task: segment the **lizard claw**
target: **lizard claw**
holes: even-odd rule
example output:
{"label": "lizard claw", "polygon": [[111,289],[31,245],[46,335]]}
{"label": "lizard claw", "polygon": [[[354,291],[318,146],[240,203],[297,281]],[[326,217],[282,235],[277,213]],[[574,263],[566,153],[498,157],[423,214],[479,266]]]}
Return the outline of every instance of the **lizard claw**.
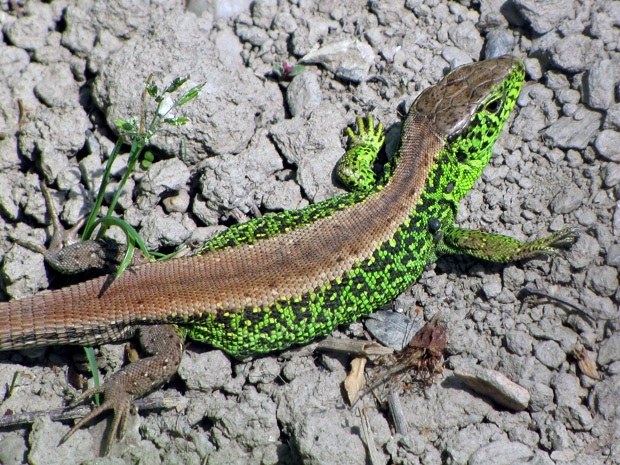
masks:
{"label": "lizard claw", "polygon": [[582,231],[582,229],[578,227],[569,227],[561,230],[544,238],[534,242],[537,246],[541,247],[541,251],[548,255],[558,255],[561,251],[558,249],[568,247],[574,244]]}
{"label": "lizard claw", "polygon": [[[88,422],[108,410],[114,410],[113,420],[108,431],[101,451],[103,455],[107,455],[115,438],[122,439],[126,429],[128,416],[133,404],[133,397],[127,393],[115,391],[116,387],[112,382],[109,386],[106,382],[106,385],[88,389],[75,400],[74,405],[79,403],[95,394],[104,393],[105,397],[104,403],[95,409],[76,423],[68,433],[60,440],[59,445],[63,444],[78,430]],[[105,393],[111,393],[113,396],[105,395]]]}

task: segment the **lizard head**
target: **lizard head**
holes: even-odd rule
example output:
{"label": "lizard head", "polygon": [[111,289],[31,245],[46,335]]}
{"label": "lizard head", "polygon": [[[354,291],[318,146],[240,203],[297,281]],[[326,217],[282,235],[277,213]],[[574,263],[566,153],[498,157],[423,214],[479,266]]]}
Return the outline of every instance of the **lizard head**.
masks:
{"label": "lizard head", "polygon": [[505,56],[458,67],[447,75],[442,81],[422,92],[414,104],[415,110],[433,121],[437,136],[446,142],[444,152],[452,163],[457,164],[457,174],[453,194],[457,199],[463,196],[472,186],[490,159],[492,148],[517,99],[525,75],[524,64],[516,58]]}

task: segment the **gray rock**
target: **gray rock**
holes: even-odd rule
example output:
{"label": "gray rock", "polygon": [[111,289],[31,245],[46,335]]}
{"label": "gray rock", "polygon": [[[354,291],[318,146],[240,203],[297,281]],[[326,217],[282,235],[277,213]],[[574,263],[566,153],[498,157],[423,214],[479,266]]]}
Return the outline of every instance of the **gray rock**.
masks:
{"label": "gray rock", "polygon": [[259,0],[257,1],[253,1],[251,5],[251,13],[254,24],[260,27],[268,30],[270,27],[278,12],[278,4],[277,0]]}
{"label": "gray rock", "polygon": [[248,375],[248,382],[253,384],[268,383],[276,379],[280,375],[281,367],[277,362],[276,358],[272,357],[265,357],[255,360],[252,364],[251,370]]}
{"label": "gray rock", "polygon": [[614,362],[608,365],[607,367],[607,371],[609,375],[616,375],[620,374],[620,361],[616,362]]}
{"label": "gray rock", "polygon": [[604,110],[608,109],[614,102],[614,86],[615,68],[613,60],[605,59],[594,63],[587,73],[586,76],[584,89],[586,93],[585,98],[586,103],[592,108]]}
{"label": "gray rock", "polygon": [[333,42],[323,46],[318,49],[307,54],[300,60],[300,63],[319,63],[339,77],[355,83],[363,82],[366,78],[370,67],[374,62],[374,51],[366,44],[356,40],[341,40],[343,41]]}
{"label": "gray rock", "polygon": [[[536,432],[531,430],[528,426],[524,425],[518,425],[516,426],[509,426],[508,436],[511,441],[520,442],[532,448],[537,448],[540,438],[539,434]],[[528,418],[530,416],[526,414]]]}
{"label": "gray rock", "polygon": [[2,47],[2,53],[0,56],[0,78],[6,82],[12,73],[20,74],[24,71],[30,62],[30,57],[27,51],[21,48],[10,45]]}
{"label": "gray rock", "polygon": [[[486,59],[497,57],[509,54],[511,53],[515,46],[515,38],[510,30],[503,28],[494,28],[486,34],[486,41],[484,45],[484,55]],[[529,74],[532,75],[531,71]]]}
{"label": "gray rock", "polygon": [[13,432],[0,439],[0,463],[7,465],[19,465],[23,464],[23,458],[27,451],[26,442],[23,436],[17,432]]}
{"label": "gray rock", "polygon": [[447,32],[450,38],[459,48],[463,50],[471,57],[476,57],[480,56],[483,44],[483,41],[473,21],[463,21],[454,28],[452,28]]}
{"label": "gray rock", "polygon": [[95,189],[101,184],[104,169],[101,161],[101,157],[99,153],[93,153],[83,158],[78,165],[87,185]]}
{"label": "gray rock", "polygon": [[186,190],[182,190],[175,195],[166,197],[162,200],[162,204],[164,208],[167,213],[176,212],[182,213],[186,212],[189,206],[190,201],[190,197]]}
{"label": "gray rock", "polygon": [[260,200],[265,191],[270,192],[273,188],[269,188],[267,181],[275,172],[283,168],[282,160],[264,131],[259,131],[252,140],[248,148],[236,155],[209,158],[204,164],[204,171],[200,179],[202,196],[207,200],[207,204],[212,210],[237,208],[244,213],[248,213],[256,199]]}
{"label": "gray rock", "polygon": [[209,227],[217,227],[220,215],[217,210],[212,209],[208,207],[207,203],[200,194],[195,196],[192,205],[192,213],[205,225]]}
{"label": "gray rock", "polygon": [[59,18],[56,15],[54,9],[51,5],[44,3],[29,6],[29,14],[20,16],[17,20],[7,25],[3,30],[10,44],[26,50],[33,50],[45,45],[49,32],[55,29],[56,22]]}
{"label": "gray rock", "polygon": [[576,9],[573,1],[557,0],[548,1],[526,0],[516,0],[514,3],[516,9],[536,33],[541,35],[558,28],[563,23],[568,19],[574,18]]}
{"label": "gray rock", "polygon": [[140,182],[140,188],[142,192],[150,194],[154,196],[158,196],[167,191],[177,191],[185,188],[190,176],[190,172],[186,165],[182,161],[177,158],[171,158],[171,159],[160,161],[152,164]]}
{"label": "gray rock", "polygon": [[[292,15],[287,12],[279,11],[275,17],[273,23],[274,28],[285,32],[289,34],[293,33],[297,28],[297,24],[295,19]],[[254,2],[255,4],[260,2]]]}
{"label": "gray rock", "polygon": [[596,320],[601,318],[605,319],[618,318],[618,305],[609,298],[597,296],[593,291],[586,288],[581,290],[579,298],[580,302],[589,313],[588,314],[590,317]]}
{"label": "gray rock", "polygon": [[[507,17],[514,16],[519,17],[517,18],[523,25],[523,21],[513,8],[507,7],[504,12],[500,12],[500,7],[504,4],[500,1],[496,0],[492,0],[480,4],[480,18],[479,25],[482,31],[498,27],[508,27],[508,22]],[[405,4],[412,3],[411,8],[421,8],[417,1],[406,1]],[[506,10],[510,10],[510,12],[506,12]]]}
{"label": "gray rock", "polygon": [[304,22],[304,24],[298,24],[292,35],[291,43],[294,56],[303,56],[313,50],[317,43],[325,42],[332,22],[321,18],[313,17]]}
{"label": "gray rock", "polygon": [[534,455],[532,449],[524,444],[518,442],[504,441],[495,441],[481,447],[469,458],[468,465],[509,465],[519,460],[526,460]]}
{"label": "gray rock", "polygon": [[[182,88],[188,90],[192,84],[205,83],[200,98],[182,107],[183,116],[188,117],[193,124],[173,129],[175,137],[156,137],[151,143],[167,153],[178,153],[178,138],[183,138],[187,147],[182,153],[186,162],[195,163],[214,153],[237,153],[246,148],[257,127],[263,121],[273,121],[283,118],[282,97],[277,84],[268,80],[261,80],[241,62],[239,54],[239,39],[226,28],[211,39],[216,43],[216,48],[204,46],[204,32],[193,14],[177,12],[164,16],[157,26],[158,36],[146,35],[126,41],[118,51],[113,54],[95,81],[92,94],[96,103],[104,111],[110,126],[114,128],[114,119],[124,119],[138,112],[143,84],[135,75],[146,75],[155,69],[165,69],[167,73],[161,79],[160,84],[167,85],[174,77],[191,75],[191,81]],[[197,61],[186,59],[201,50],[201,59]],[[156,37],[168,37],[165,44]]]}
{"label": "gray rock", "polygon": [[553,465],[556,463],[549,457],[548,453],[541,450],[535,450],[535,456],[526,461],[525,460],[521,461],[516,461],[511,465]]}
{"label": "gray rock", "polygon": [[455,375],[475,391],[480,394],[491,398],[498,403],[498,404],[516,411],[524,410],[528,406],[530,398],[529,391],[513,382],[500,372],[480,367],[455,368]]}
{"label": "gray rock", "polygon": [[103,431],[89,431],[83,430],[77,431],[72,438],[75,444],[70,447],[58,447],[59,440],[68,432],[68,427],[59,422],[54,422],[48,417],[40,417],[35,420],[28,438],[30,449],[28,456],[30,460],[36,463],[50,463],[50,450],[55,450],[54,455],[55,463],[59,464],[66,463],[79,463],[93,458],[93,451],[97,450],[96,444],[97,438]]}
{"label": "gray rock", "polygon": [[205,392],[222,389],[230,383],[232,378],[232,372],[231,363],[228,357],[222,352],[218,350],[211,350],[201,353],[191,352],[185,353],[178,371],[179,376],[184,380],[189,389],[196,389]]}
{"label": "gray rock", "polygon": [[512,266],[508,265],[504,269],[502,273],[502,277],[503,281],[505,287],[512,290],[520,290],[525,282],[525,275],[524,271],[520,268],[516,266]]}
{"label": "gray rock", "polygon": [[313,112],[309,120],[301,118],[292,118],[271,126],[271,136],[279,151],[291,163],[297,166],[297,181],[301,186],[304,192],[311,201],[318,202],[344,191],[333,185],[332,174],[333,168],[326,171],[325,167],[334,167],[344,152],[341,141],[341,132],[346,123],[340,106],[328,105],[323,104],[321,112]]}
{"label": "gray rock", "polygon": [[69,64],[63,63],[54,63],[46,66],[42,73],[41,79],[34,88],[35,95],[40,99],[40,101],[49,107],[59,107],[64,109],[79,106],[79,102],[78,98],[79,92],[79,86],[74,77],[73,73]]}
{"label": "gray rock", "polygon": [[[92,201],[90,192],[84,188],[80,183],[71,188],[64,203],[62,203],[62,213],[59,215],[62,221],[69,225],[74,225],[92,210],[93,203]],[[130,179],[127,183],[126,188],[132,190],[134,181]],[[125,208],[128,203],[124,201],[127,199],[127,195],[121,195],[124,203],[120,205]]]}
{"label": "gray rock", "polygon": [[513,330],[506,333],[505,341],[507,349],[511,352],[518,355],[525,355],[531,353],[534,339],[526,332],[517,330]]}
{"label": "gray rock", "polygon": [[[341,366],[334,371],[316,370],[313,361],[307,357],[297,357],[286,363],[282,375],[289,381],[277,389],[277,417],[280,425],[294,437],[297,451],[310,463],[363,463],[366,455],[360,436],[350,429],[341,427],[342,422],[349,424],[359,424],[357,415],[352,409],[338,410],[342,402],[340,387],[345,375],[345,368]],[[386,422],[382,428],[389,434],[389,427]],[[334,422],[335,417],[339,419],[338,424]],[[375,434],[385,434],[377,430]],[[376,415],[371,413],[371,419]],[[310,379],[316,380],[310,383]]]}
{"label": "gray rock", "polygon": [[558,407],[556,413],[556,418],[570,429],[576,431],[590,431],[594,425],[593,417],[589,410],[581,404],[576,403],[571,405],[563,405]]}
{"label": "gray rock", "polygon": [[459,431],[451,437],[446,438],[445,453],[448,454],[451,460],[450,462],[456,465],[467,464],[472,454],[478,449],[478,445],[488,443],[489,441],[502,433],[500,429],[495,425],[487,423],[481,423],[483,424],[469,425]]}
{"label": "gray rock", "polygon": [[158,206],[149,211],[148,215],[142,219],[140,234],[146,245],[149,250],[154,250],[162,246],[177,246],[183,243],[190,235],[192,229],[185,222],[181,221],[181,216],[177,213],[169,215],[165,215],[161,207]]}
{"label": "gray rock", "polygon": [[31,251],[17,245],[10,249],[8,253],[4,256],[1,274],[3,281],[7,284],[5,290],[6,293],[14,298],[21,298],[29,296],[40,290],[48,287],[49,283],[46,276],[43,255],[39,254],[33,254]]}
{"label": "gray rock", "polygon": [[591,267],[587,273],[587,280],[590,287],[599,295],[608,297],[614,295],[619,286],[618,277],[618,271],[615,267],[607,266]]}
{"label": "gray rock", "polygon": [[597,363],[601,366],[605,366],[611,363],[616,361],[620,361],[620,333],[612,333],[600,346],[599,351],[597,359]]}
{"label": "gray rock", "polygon": [[305,118],[322,103],[322,95],[320,85],[316,74],[308,70],[294,77],[287,89],[286,99],[291,113],[293,117],[298,116]]}
{"label": "gray rock", "polygon": [[544,446],[556,450],[563,450],[573,445],[568,432],[562,421],[554,421],[549,425],[544,427],[542,431],[544,435],[541,442]]}
{"label": "gray rock", "polygon": [[562,214],[572,212],[581,206],[584,200],[584,194],[581,189],[574,187],[568,187],[559,192],[552,201],[550,206],[553,212],[557,214]]}
{"label": "gray rock", "polygon": [[600,155],[606,159],[615,162],[620,162],[620,132],[610,129],[606,129],[601,131],[596,138],[594,145]]}
{"label": "gray rock", "polygon": [[592,259],[598,255],[600,247],[596,239],[589,235],[582,233],[567,255],[570,265],[577,269],[582,269],[594,262]]}
{"label": "gray rock", "polygon": [[62,152],[55,150],[49,145],[40,155],[40,168],[48,183],[51,184],[55,183],[59,173],[66,172],[69,166],[69,162],[66,156]]}
{"label": "gray rock", "polygon": [[620,102],[612,105],[606,112],[604,124],[604,129],[613,129],[620,132]]}
{"label": "gray rock", "polygon": [[208,12],[214,15],[214,17],[218,19],[233,18],[238,16],[245,12],[248,12],[251,2],[250,0],[219,0],[215,1],[211,0],[192,0],[188,5],[188,10],[196,13],[197,14],[204,14],[204,12]]}
{"label": "gray rock", "polygon": [[450,68],[454,68],[472,62],[472,58],[467,52],[456,47],[452,47],[448,46],[443,49],[441,57],[446,60],[450,64]]}
{"label": "gray rock", "polygon": [[[25,157],[31,157],[36,153],[57,152],[67,156],[72,156],[85,145],[86,131],[91,124],[83,108],[79,107],[68,109],[38,107],[32,118],[22,125],[18,140],[20,149]],[[75,95],[76,101],[79,96]]]}
{"label": "gray rock", "polygon": [[270,40],[269,36],[265,30],[259,27],[253,26],[237,23],[235,30],[236,34],[238,35],[242,42],[248,42],[253,45],[259,47],[263,46],[266,42]]}
{"label": "gray rock", "polygon": [[550,49],[550,58],[553,64],[560,69],[572,73],[574,73],[586,70],[598,61],[606,58],[603,41],[595,40],[580,34],[573,34],[566,37],[560,38],[554,41]]}
{"label": "gray rock", "polygon": [[578,339],[578,334],[571,329],[565,326],[549,320],[548,319],[544,319],[537,323],[529,324],[528,327],[530,334],[534,337],[540,339],[547,339],[555,341],[559,343],[564,351],[568,353],[573,351]]}
{"label": "gray rock", "polygon": [[534,349],[534,354],[539,361],[548,367],[553,369],[558,368],[566,359],[566,355],[559,345],[559,344],[554,341],[544,341],[537,344]]}
{"label": "gray rock", "polygon": [[400,351],[404,349],[410,340],[422,327],[424,321],[416,320],[412,320],[402,313],[389,311],[378,311],[373,313],[365,320],[365,326],[369,333],[383,345],[394,349]]}
{"label": "gray rock", "polygon": [[620,163],[608,163],[603,169],[603,173],[602,173],[604,184],[608,187],[613,187],[620,183]]}
{"label": "gray rock", "polygon": [[611,245],[607,251],[605,259],[606,259],[606,264],[617,268],[620,267],[620,244]]}
{"label": "gray rock", "polygon": [[589,399],[589,405],[591,410],[595,410],[598,412],[607,420],[617,419],[620,414],[620,406],[617,401],[620,397],[620,375],[616,375],[607,378],[596,384],[592,390]]}
{"label": "gray rock", "polygon": [[482,284],[482,289],[488,299],[491,299],[498,296],[502,290],[502,286],[501,277],[496,274],[491,274],[484,277],[483,286]]}
{"label": "gray rock", "polygon": [[0,190],[0,210],[5,218],[15,221],[17,218],[20,210],[19,205],[22,197],[25,193],[23,186],[25,178],[21,172],[13,171],[8,171],[6,172],[0,172],[0,186],[3,186]]}
{"label": "gray rock", "polygon": [[574,375],[567,373],[559,373],[553,377],[551,383],[555,393],[555,403],[559,406],[569,406],[579,404],[582,395],[583,395],[579,379]]}
{"label": "gray rock", "polygon": [[288,210],[302,208],[308,205],[308,201],[302,198],[300,186],[294,180],[285,181],[271,180],[269,183],[273,188],[267,191],[263,197],[262,201],[265,208],[272,211]]}
{"label": "gray rock", "polygon": [[545,131],[544,136],[547,139],[555,146],[562,148],[568,148],[585,149],[597,133],[599,129],[601,121],[601,115],[596,112],[591,112],[587,111],[582,119],[577,120],[572,117],[561,117]]}

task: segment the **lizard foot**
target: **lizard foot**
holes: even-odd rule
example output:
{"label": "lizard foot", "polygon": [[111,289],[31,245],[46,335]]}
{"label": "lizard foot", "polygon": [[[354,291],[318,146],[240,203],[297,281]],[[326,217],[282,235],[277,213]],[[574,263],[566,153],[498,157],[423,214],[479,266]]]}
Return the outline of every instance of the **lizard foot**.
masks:
{"label": "lizard foot", "polygon": [[142,397],[170,379],[180,364],[183,347],[181,340],[175,327],[170,325],[158,325],[140,327],[140,342],[145,351],[153,355],[129,364],[121,370],[113,375],[101,386],[95,387],[87,390],[77,398],[74,404],[79,403],[95,394],[104,393],[104,402],[81,420],[62,438],[59,445],[64,443],[79,429],[85,424],[107,410],[114,410],[112,422],[102,448],[102,454],[107,455],[115,438],[122,438],[126,428],[129,413],[133,406],[134,399]]}
{"label": "lizard foot", "polygon": [[[47,211],[51,221],[53,231],[49,246],[46,248],[32,242],[16,238],[11,238],[14,242],[34,252],[44,255],[46,263],[59,272],[68,275],[80,273],[93,269],[111,273],[115,272],[124,258],[127,250],[126,246],[105,238],[95,240],[79,241],[79,230],[86,221],[87,215],[80,219],[76,225],[69,229],[65,229],[59,220],[57,212],[48,189],[43,180],[40,185],[45,201]],[[146,263],[148,259],[138,249],[138,253],[134,253],[131,264],[134,266]]]}
{"label": "lizard foot", "polygon": [[357,135],[351,128],[347,128],[347,133],[350,143],[350,148],[340,160],[337,165],[336,170],[336,176],[350,191],[366,191],[376,184],[376,175],[372,169],[378,153],[383,145],[385,140],[383,133],[383,126],[379,123],[375,128],[373,118],[369,115],[365,123],[363,118],[357,117]]}
{"label": "lizard foot", "polygon": [[558,255],[560,252],[559,248],[564,248],[572,246],[577,240],[582,230],[578,227],[569,227],[561,230],[546,237],[526,244],[533,251],[535,251],[549,255]]}

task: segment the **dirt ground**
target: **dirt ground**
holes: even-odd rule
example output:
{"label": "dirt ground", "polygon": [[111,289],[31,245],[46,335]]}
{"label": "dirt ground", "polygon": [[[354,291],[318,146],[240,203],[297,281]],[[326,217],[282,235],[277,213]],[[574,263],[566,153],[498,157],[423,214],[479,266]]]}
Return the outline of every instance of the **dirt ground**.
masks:
{"label": "dirt ground", "polygon": [[[564,0],[419,1],[341,2],[332,0],[182,1],[0,0],[0,301],[23,297],[66,282],[44,264],[43,257],[13,243],[16,238],[46,244],[51,230],[39,182],[48,184],[64,225],[69,228],[88,212],[106,160],[118,137],[115,120],[139,115],[144,81],[152,74],[161,87],[176,77],[189,76],[188,86],[204,83],[201,96],[178,111],[192,123],[160,133],[152,142],[153,166],[131,175],[116,212],[140,231],[150,249],[169,249],[255,214],[303,207],[343,192],[333,177],[333,168],[345,149],[346,131],[358,116],[370,114],[388,129],[388,153],[397,139],[402,113],[419,93],[457,65],[509,53],[525,61],[527,81],[482,177],[461,203],[457,225],[532,240],[571,226],[582,228],[578,242],[563,255],[502,266],[462,257],[442,257],[391,308],[427,322],[439,311],[448,332],[444,370],[429,386],[400,392],[407,433],[396,433],[391,414],[370,395],[363,400],[367,429],[358,409],[349,408],[341,385],[349,369],[350,357],[313,351],[314,345],[242,362],[202,344],[190,343],[178,375],[152,397],[168,399],[172,407],[133,415],[126,436],[105,459],[98,456],[107,421],[83,428],[61,447],[56,446],[71,424],[37,416],[32,425],[0,427],[0,464],[246,464],[409,464],[484,465],[620,464],[620,31],[620,2]],[[55,347],[0,353],[0,415],[62,408],[76,392],[78,348]],[[509,396],[526,395],[521,408],[467,386],[464,372],[496,394],[501,389],[484,381],[498,378]],[[101,347],[101,369],[105,377],[123,364],[123,345]],[[573,302],[577,307],[524,293],[531,287]],[[363,336],[363,322],[336,332],[342,338]],[[301,62],[304,70],[291,78],[287,71]],[[112,173],[116,184],[124,172],[120,162]]]}

